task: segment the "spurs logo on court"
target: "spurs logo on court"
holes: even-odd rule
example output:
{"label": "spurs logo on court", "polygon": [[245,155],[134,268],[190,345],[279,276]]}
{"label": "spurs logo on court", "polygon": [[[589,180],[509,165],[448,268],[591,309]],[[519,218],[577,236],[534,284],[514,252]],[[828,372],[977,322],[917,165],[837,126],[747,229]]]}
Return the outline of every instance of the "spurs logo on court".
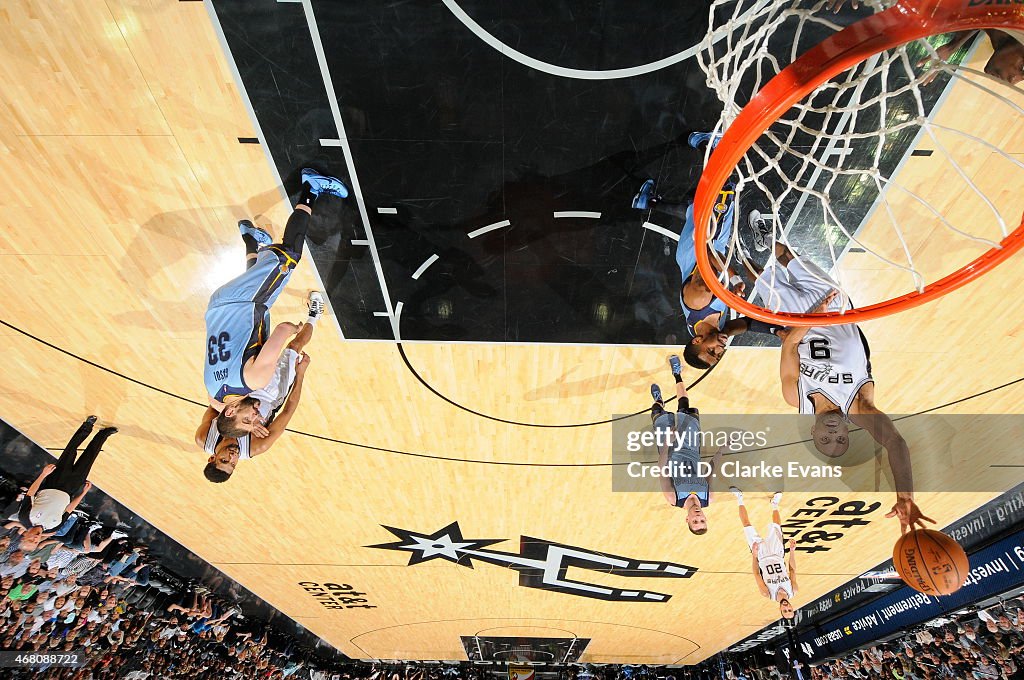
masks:
{"label": "spurs logo on court", "polygon": [[589,550],[525,536],[521,537],[521,548],[519,554],[483,549],[506,539],[464,539],[457,521],[430,535],[381,525],[401,540],[395,542],[372,545],[367,547],[410,552],[409,566],[440,558],[472,569],[475,560],[515,570],[519,573],[521,586],[604,600],[635,602],[668,602],[672,595],[639,589],[619,588],[568,579],[565,574],[570,567],[626,577],[649,577],[690,578],[698,568],[669,562],[639,560]]}

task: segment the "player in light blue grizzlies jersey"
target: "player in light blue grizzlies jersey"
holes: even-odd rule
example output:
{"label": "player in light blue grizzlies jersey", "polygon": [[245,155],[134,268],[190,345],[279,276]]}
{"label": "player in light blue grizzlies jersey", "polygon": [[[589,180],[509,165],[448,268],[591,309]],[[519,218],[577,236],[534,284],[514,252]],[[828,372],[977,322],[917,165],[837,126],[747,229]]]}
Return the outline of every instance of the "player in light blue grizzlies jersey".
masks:
{"label": "player in light blue grizzlies jersey", "polygon": [[713,471],[718,468],[723,450],[717,452],[711,463],[711,469],[704,475],[699,468],[701,445],[700,411],[690,406],[685,383],[681,377],[682,366],[678,356],[674,355],[668,359],[676,384],[677,410],[674,414],[666,411],[660,387],[654,383],[650,388],[655,401],[650,411],[655,432],[659,435],[658,445],[661,489],[669,504],[686,510],[686,525],[694,535],[704,535],[708,529],[708,520],[703,511],[712,501],[709,479]]}
{"label": "player in light blue grizzlies jersey", "polygon": [[271,333],[269,311],[286,285],[301,256],[305,236],[314,205],[320,195],[329,194],[342,198],[348,197],[348,190],[340,180],[306,168],[301,173],[303,191],[288,221],[280,243],[267,245],[259,242],[270,240],[263,231],[241,225],[250,263],[246,272],[217,289],[211,297],[205,319],[207,333],[204,376],[211,406],[222,414],[216,421],[222,437],[238,437],[248,433],[260,423],[256,400],[247,396],[255,390],[265,387],[273,378],[280,356],[292,337],[300,331],[302,325],[285,322],[277,325]]}

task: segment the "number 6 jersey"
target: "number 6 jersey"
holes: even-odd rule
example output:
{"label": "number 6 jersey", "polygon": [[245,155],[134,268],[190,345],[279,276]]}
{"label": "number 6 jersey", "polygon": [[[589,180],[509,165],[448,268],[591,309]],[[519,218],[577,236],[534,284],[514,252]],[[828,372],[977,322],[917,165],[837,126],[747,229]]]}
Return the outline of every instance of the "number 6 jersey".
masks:
{"label": "number 6 jersey", "polygon": [[798,411],[802,414],[811,414],[815,412],[812,395],[816,393],[821,394],[839,407],[845,416],[862,386],[872,381],[868,345],[858,326],[854,324],[836,326],[814,327],[809,330],[798,348],[799,364],[798,390],[800,395]]}

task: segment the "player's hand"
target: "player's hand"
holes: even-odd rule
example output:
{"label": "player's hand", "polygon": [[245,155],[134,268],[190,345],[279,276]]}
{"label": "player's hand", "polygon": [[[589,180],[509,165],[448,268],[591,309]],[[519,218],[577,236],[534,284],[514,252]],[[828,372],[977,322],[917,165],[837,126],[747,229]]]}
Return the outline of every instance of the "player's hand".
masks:
{"label": "player's hand", "polygon": [[934,524],[934,520],[923,515],[916,503],[911,498],[898,498],[890,512],[885,515],[886,518],[898,517],[901,525],[901,535],[914,528],[925,528],[924,521]]}
{"label": "player's hand", "polygon": [[828,312],[828,306],[835,300],[838,295],[838,290],[833,289],[820,303],[809,312],[815,314]]}
{"label": "player's hand", "polygon": [[[828,0],[825,7],[828,10],[838,13],[842,8],[846,4],[847,0]],[[860,4],[859,0],[851,0],[851,8],[855,10],[859,8]]]}
{"label": "player's hand", "polygon": [[42,470],[42,475],[47,476],[54,472],[56,468],[56,464],[47,464]]}
{"label": "player's hand", "polygon": [[83,490],[83,494],[88,492],[92,489],[93,485],[90,481],[86,481],[83,486],[84,492]]}
{"label": "player's hand", "polygon": [[286,329],[290,335],[294,335],[298,333],[301,328],[302,324],[300,324],[289,322],[280,322],[277,327],[279,329]]}
{"label": "player's hand", "polygon": [[739,297],[744,297],[746,289],[746,282],[741,280],[733,286],[731,287],[730,291],[735,295]]}
{"label": "player's hand", "polygon": [[311,359],[309,355],[305,352],[301,352],[298,360],[296,363],[296,376],[304,375],[310,363]]}
{"label": "player's hand", "polygon": [[791,552],[795,550],[796,544],[796,543],[795,539],[790,539],[788,543],[788,547]]}
{"label": "player's hand", "polygon": [[950,42],[935,49],[937,57],[932,57],[930,53],[925,55],[917,62],[916,66],[920,68],[926,68],[928,71],[921,80],[921,85],[926,85],[933,81],[939,74],[943,72],[942,66],[951,58],[956,51],[956,46]]}
{"label": "player's hand", "polygon": [[252,426],[251,435],[258,438],[264,438],[268,437],[270,433],[267,427],[261,422],[255,422]]}

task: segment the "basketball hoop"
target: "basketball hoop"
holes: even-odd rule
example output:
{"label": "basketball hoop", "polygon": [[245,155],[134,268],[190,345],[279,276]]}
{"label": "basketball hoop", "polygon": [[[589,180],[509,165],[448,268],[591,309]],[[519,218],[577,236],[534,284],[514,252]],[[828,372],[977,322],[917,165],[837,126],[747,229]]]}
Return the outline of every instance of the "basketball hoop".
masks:
{"label": "basketball hoop", "polygon": [[[719,128],[724,134],[709,158],[698,185],[694,207],[697,269],[712,292],[732,309],[763,321],[788,326],[820,326],[861,322],[900,312],[936,299],[982,276],[1024,247],[1024,220],[1015,207],[1007,219],[948,151],[949,135],[968,138],[1024,172],[1024,164],[1002,151],[997,144],[929,121],[920,92],[932,78],[916,66],[919,58],[908,52],[908,44],[920,53],[919,40],[942,33],[980,29],[1024,29],[1024,5],[1005,5],[976,0],[902,0],[887,10],[873,1],[876,13],[845,28],[828,23],[819,1],[813,9],[798,9],[795,1],[715,0],[711,9],[712,22],[699,59],[710,83],[725,104]],[[729,277],[714,270],[708,248],[714,205],[731,173],[737,172],[736,216],[744,187],[767,196],[776,211],[799,195],[801,210],[810,202],[821,208],[821,231],[835,234],[914,279],[910,292],[864,305],[825,313],[772,309],[769,300],[757,305],[729,291],[723,283]],[[879,160],[894,134],[923,134],[953,168],[947,181],[962,183],[974,190],[979,214],[991,209],[1000,230],[986,239],[952,224],[931,202],[898,185],[894,172],[879,172]],[[929,228],[941,228],[987,250],[957,269],[926,284],[889,199],[895,191],[927,215]],[[858,225],[845,225],[833,203],[844,200],[837,192],[837,180],[876,191],[900,242],[895,257],[882,248],[865,248],[857,235]],[[1024,122],[1024,108],[994,91],[985,74],[969,69],[955,70],[943,64],[934,67],[1012,107]],[[787,21],[796,27],[792,62],[783,68],[767,49],[772,33]],[[848,150],[859,144],[869,167],[849,169],[841,152],[834,163],[821,155],[821,148]],[[836,31],[796,58],[797,44],[811,22]],[[756,80],[757,93],[744,105],[738,102],[743,78]],[[906,119],[893,119],[892,100],[896,95],[908,100]],[[734,256],[744,257],[735,229],[723,269]],[[880,109],[878,130],[863,129],[875,116],[863,113]],[[811,119],[828,121],[823,130],[807,124]],[[777,72],[766,84],[761,83],[762,71]],[[814,142],[796,147],[794,134]],[[733,9],[723,28],[715,19]],[[835,268],[838,260],[830,239],[831,266]],[[881,96],[870,95],[871,85],[880,83]],[[931,45],[923,45],[927,55],[937,58]]]}

